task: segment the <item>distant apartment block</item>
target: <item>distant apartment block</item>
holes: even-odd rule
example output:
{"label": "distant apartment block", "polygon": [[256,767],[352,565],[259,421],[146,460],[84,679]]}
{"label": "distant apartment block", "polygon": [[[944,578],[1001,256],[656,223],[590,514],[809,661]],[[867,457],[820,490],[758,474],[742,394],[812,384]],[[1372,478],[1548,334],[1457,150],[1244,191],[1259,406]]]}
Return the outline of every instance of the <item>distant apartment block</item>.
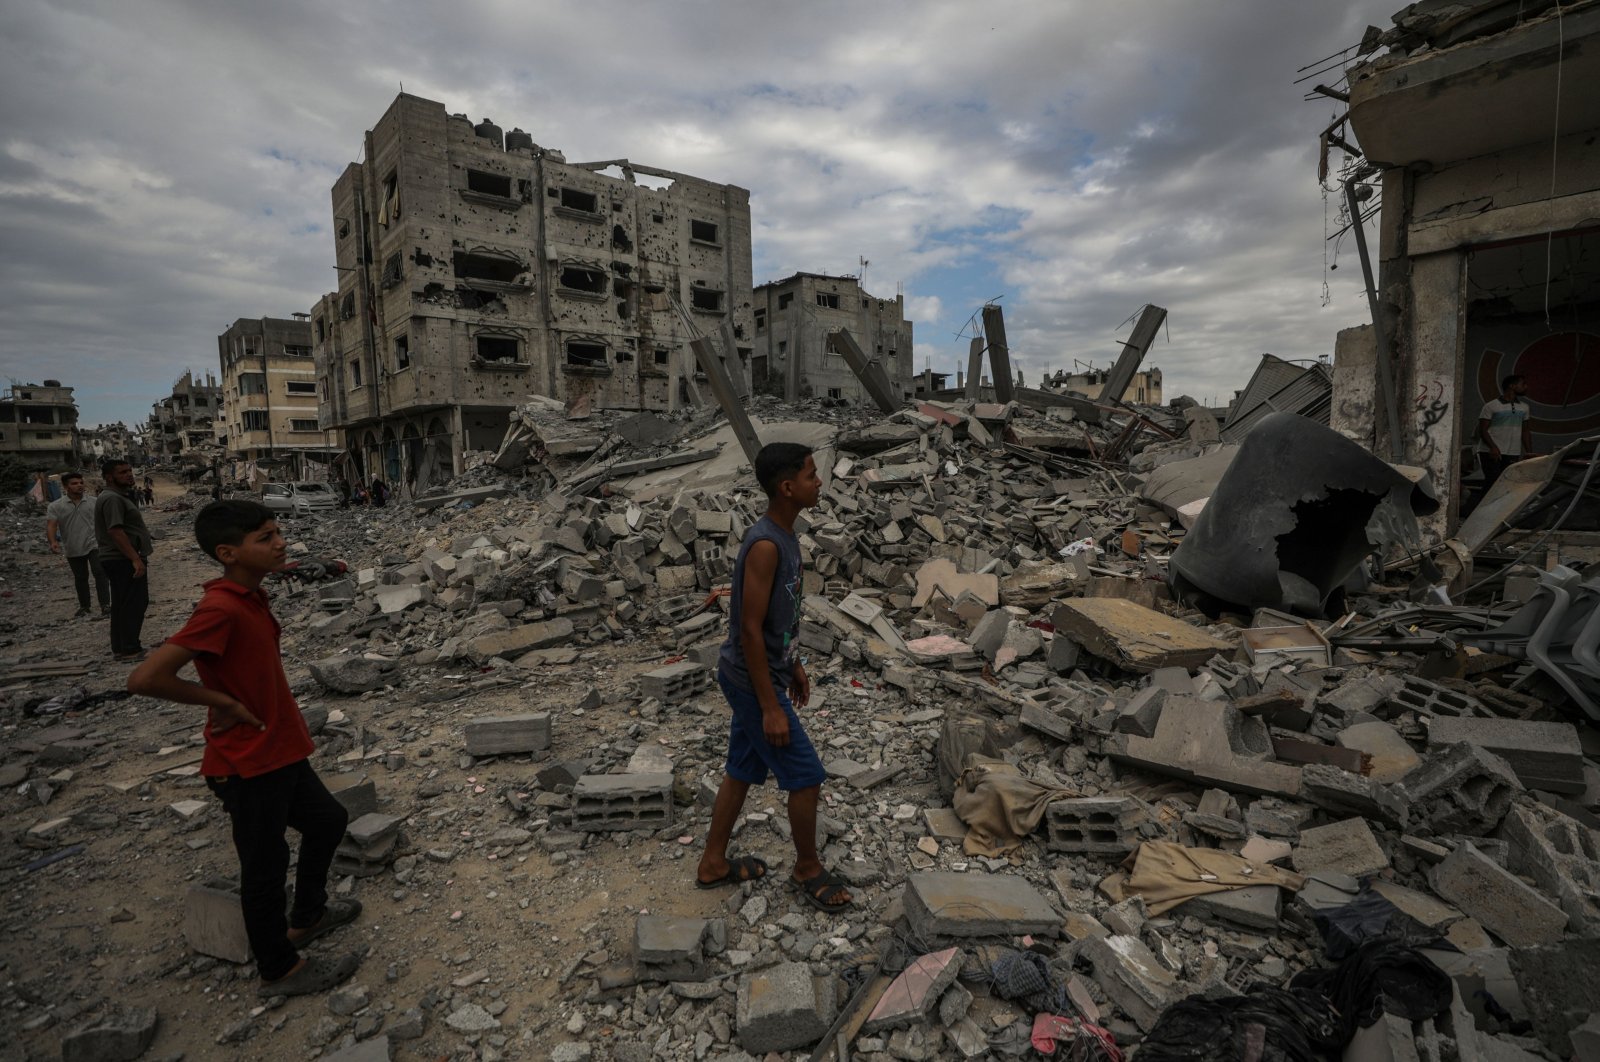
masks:
{"label": "distant apartment block", "polygon": [[[1062,370],[1046,375],[1043,384],[1046,390],[1073,392],[1092,399],[1100,398],[1110,370],[1090,370],[1068,374]],[[1163,405],[1162,388],[1162,372],[1158,367],[1136,373],[1123,396],[1123,401],[1144,405]]]}
{"label": "distant apartment block", "polygon": [[318,384],[312,352],[310,323],[306,320],[265,318],[238,320],[218,337],[221,372],[221,436],[228,455],[270,468],[272,479],[326,478],[325,467],[337,450],[332,433],[321,429],[318,419]]}
{"label": "distant apartment block", "polygon": [[47,379],[41,384],[13,384],[0,394],[0,452],[19,460],[30,468],[57,472],[77,468],[79,460],[78,410],[73,398],[74,388],[62,385],[58,380]]}
{"label": "distant apartment block", "polygon": [[903,296],[880,300],[863,291],[856,277],[801,273],[754,288],[753,324],[755,340],[749,369],[752,388],[793,398],[810,396],[862,403],[871,401],[862,384],[827,337],[838,330],[848,330],[866,355],[880,363],[898,395],[913,397],[913,323],[904,317]]}
{"label": "distant apartment block", "polygon": [[574,164],[521,131],[450,114],[437,102],[402,93],[365,137],[359,155],[331,189],[337,287],[313,307],[311,339],[320,384],[319,423],[339,433],[353,475],[413,488],[461,470],[466,451],[495,449],[502,440],[512,408],[536,394],[596,408],[671,410],[691,401],[696,371],[690,338],[720,334],[725,360],[743,382],[752,352],[750,220],[747,190],[620,160]]}
{"label": "distant apartment block", "polygon": [[153,404],[147,437],[153,453],[169,457],[216,447],[218,443],[218,419],[221,413],[222,388],[214,374],[208,372],[202,381],[189,369],[174,383],[170,395]]}

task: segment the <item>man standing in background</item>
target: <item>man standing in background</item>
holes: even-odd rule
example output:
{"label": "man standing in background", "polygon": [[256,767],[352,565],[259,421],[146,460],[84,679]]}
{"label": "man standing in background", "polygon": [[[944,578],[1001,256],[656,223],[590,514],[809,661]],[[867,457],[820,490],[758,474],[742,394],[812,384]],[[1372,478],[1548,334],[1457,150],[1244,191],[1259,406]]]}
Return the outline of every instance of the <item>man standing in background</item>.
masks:
{"label": "man standing in background", "polygon": [[1480,452],[1487,491],[1510,465],[1532,455],[1532,444],[1526,382],[1521,375],[1508,375],[1502,381],[1502,394],[1482,407],[1478,423],[1478,437],[1485,448]]}
{"label": "man standing in background", "polygon": [[102,617],[110,614],[110,595],[106,575],[96,555],[95,514],[98,499],[86,496],[86,486],[82,473],[70,472],[60,477],[65,494],[48,505],[46,512],[47,543],[53,553],[64,553],[73,575],[79,606],[74,618],[90,616],[89,578],[92,573]]}
{"label": "man standing in background", "polygon": [[146,562],[151,552],[152,540],[137,503],[137,492],[132,467],[126,460],[108,459],[101,466],[107,489],[96,501],[95,530],[99,557],[111,584],[112,598],[110,633],[113,654],[117,661],[133,661],[142,657],[141,630],[148,604],[148,576]]}

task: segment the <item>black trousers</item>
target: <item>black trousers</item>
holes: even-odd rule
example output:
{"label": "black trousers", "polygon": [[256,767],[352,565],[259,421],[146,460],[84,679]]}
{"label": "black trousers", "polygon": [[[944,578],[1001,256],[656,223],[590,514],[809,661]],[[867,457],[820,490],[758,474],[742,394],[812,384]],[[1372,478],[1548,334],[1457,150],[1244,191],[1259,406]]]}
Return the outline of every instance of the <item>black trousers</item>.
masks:
{"label": "black trousers", "polygon": [[80,608],[86,610],[90,608],[89,579],[92,572],[98,603],[102,609],[108,609],[111,599],[106,573],[93,553],[77,557],[68,557],[68,562],[73,574],[76,592]]}
{"label": "black trousers", "polygon": [[[274,980],[286,974],[298,961],[298,951],[288,939],[287,929],[313,926],[326,911],[328,870],[347,827],[349,813],[330,793],[305,759],[294,764],[248,779],[235,776],[207,779],[208,786],[220,798],[231,820],[233,840],[240,863],[241,906],[246,930],[262,980]],[[296,874],[293,910],[286,916],[285,885],[290,853],[285,831],[293,827],[301,836]]]}
{"label": "black trousers", "polygon": [[110,639],[113,653],[119,655],[139,652],[142,648],[140,640],[145,614],[148,607],[149,566],[147,560],[145,574],[137,579],[133,577],[133,564],[124,558],[102,560],[102,564],[111,587]]}

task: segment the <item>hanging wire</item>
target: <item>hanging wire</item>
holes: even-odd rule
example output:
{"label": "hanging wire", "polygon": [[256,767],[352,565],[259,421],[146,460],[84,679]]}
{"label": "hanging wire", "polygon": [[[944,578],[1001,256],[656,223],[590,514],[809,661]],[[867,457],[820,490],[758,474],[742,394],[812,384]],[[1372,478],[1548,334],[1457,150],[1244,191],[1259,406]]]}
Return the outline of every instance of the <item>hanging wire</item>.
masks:
{"label": "hanging wire", "polygon": [[1557,154],[1559,145],[1561,94],[1564,52],[1564,25],[1560,0],[1556,0],[1555,6],[1558,26],[1558,48],[1554,113],[1555,117],[1552,138],[1552,155],[1550,188],[1548,200],[1549,210],[1549,222],[1547,231],[1546,268],[1547,273],[1544,294],[1544,315],[1547,329],[1551,327],[1550,310],[1550,292],[1552,284],[1553,235],[1555,223],[1555,198],[1557,179]]}

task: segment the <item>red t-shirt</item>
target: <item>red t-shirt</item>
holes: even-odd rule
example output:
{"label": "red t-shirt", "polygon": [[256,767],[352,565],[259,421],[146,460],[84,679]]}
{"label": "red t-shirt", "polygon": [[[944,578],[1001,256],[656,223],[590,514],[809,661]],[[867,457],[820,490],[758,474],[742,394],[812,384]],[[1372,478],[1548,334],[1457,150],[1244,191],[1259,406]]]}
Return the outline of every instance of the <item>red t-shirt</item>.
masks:
{"label": "red t-shirt", "polygon": [[308,729],[290,690],[280,659],[279,642],[280,627],[271,611],[267,595],[259,589],[251,590],[221,577],[205,584],[205,593],[184,627],[167,640],[196,654],[194,662],[203,686],[231,695],[266,725],[264,730],[238,723],[221,734],[213,734],[209,712],[205,733],[206,744],[201,766],[202,775],[254,777],[308,758],[314,750]]}

